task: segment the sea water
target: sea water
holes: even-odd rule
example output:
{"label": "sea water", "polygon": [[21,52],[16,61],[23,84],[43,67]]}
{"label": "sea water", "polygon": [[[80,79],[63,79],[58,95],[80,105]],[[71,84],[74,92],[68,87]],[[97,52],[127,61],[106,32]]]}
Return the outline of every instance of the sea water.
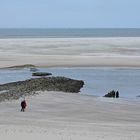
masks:
{"label": "sea water", "polygon": [[[48,72],[52,73],[53,76],[63,76],[79,80],[83,80],[85,84],[83,88],[81,89],[80,94],[93,95],[99,96],[103,96],[110,91],[113,90],[119,91],[121,97],[135,98],[136,97],[139,95],[140,95],[140,69],[136,69],[124,68],[123,69],[119,68],[92,68],[94,67],[86,68],[64,68],[60,67],[62,68],[39,68],[39,71],[42,72]],[[0,84],[11,82],[24,80],[32,78],[32,72],[28,69],[24,69],[20,70],[0,70]]]}
{"label": "sea water", "polygon": [[59,38],[84,37],[140,37],[140,29],[138,28],[56,28],[52,29],[40,28],[5,28],[1,28],[0,31],[0,38]]}

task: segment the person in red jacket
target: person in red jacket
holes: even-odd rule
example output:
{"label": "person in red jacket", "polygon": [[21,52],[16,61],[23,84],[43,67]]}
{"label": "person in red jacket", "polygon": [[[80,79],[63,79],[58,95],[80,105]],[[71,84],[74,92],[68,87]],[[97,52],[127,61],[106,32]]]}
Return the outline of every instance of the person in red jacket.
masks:
{"label": "person in red jacket", "polygon": [[21,112],[24,112],[27,105],[25,98],[21,103]]}

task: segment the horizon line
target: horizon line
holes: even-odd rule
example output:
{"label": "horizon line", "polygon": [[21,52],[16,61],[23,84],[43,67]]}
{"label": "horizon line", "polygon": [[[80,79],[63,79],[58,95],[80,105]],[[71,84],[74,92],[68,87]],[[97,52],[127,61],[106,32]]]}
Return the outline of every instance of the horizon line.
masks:
{"label": "horizon line", "polygon": [[140,27],[53,27],[55,28],[51,27],[0,27],[0,29],[140,29]]}

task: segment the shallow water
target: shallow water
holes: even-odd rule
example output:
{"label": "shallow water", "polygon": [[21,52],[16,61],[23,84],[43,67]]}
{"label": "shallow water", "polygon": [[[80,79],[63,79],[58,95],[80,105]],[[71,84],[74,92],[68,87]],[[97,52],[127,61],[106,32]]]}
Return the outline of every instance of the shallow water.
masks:
{"label": "shallow water", "polygon": [[[132,98],[137,96],[140,95],[140,69],[129,69],[107,68],[39,68],[39,72],[40,71],[46,72],[44,71],[50,72],[54,75],[52,76],[65,76],[71,78],[82,80],[86,83],[85,84],[80,93],[83,94],[93,95],[102,96],[104,95],[112,89],[117,90],[120,92],[120,96],[123,97],[128,97]],[[15,70],[7,70],[1,69],[0,72],[0,84],[5,83],[23,80],[27,79],[32,78],[32,73],[29,69]]]}

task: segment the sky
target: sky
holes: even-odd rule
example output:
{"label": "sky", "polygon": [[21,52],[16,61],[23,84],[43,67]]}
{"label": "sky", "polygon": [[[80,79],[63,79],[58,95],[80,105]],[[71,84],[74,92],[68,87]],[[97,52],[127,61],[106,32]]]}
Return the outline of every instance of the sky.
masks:
{"label": "sky", "polygon": [[140,0],[0,0],[0,28],[140,28]]}

